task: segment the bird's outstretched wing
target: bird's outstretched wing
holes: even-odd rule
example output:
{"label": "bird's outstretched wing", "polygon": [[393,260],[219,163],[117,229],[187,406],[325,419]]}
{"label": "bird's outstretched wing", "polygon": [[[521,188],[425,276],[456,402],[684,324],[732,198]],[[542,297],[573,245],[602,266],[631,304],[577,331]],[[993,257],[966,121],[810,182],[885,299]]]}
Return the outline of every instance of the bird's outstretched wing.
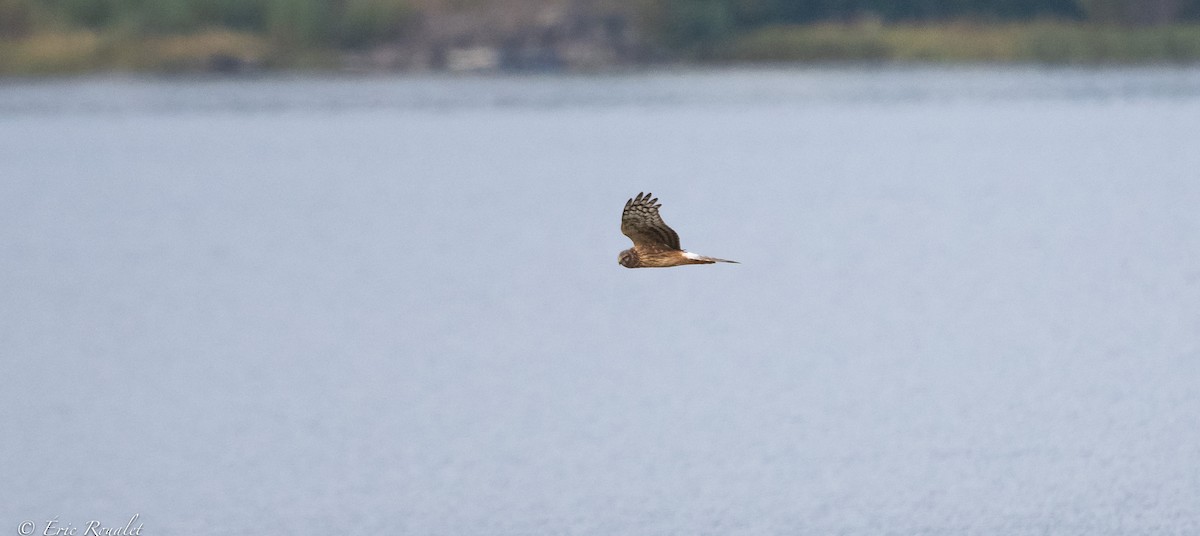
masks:
{"label": "bird's outstretched wing", "polygon": [[676,250],[681,249],[678,234],[665,223],[659,214],[660,204],[654,204],[658,201],[650,193],[640,194],[635,198],[628,200],[623,210],[621,228],[622,233],[631,239],[636,247],[648,247],[656,249],[660,249],[664,247]]}

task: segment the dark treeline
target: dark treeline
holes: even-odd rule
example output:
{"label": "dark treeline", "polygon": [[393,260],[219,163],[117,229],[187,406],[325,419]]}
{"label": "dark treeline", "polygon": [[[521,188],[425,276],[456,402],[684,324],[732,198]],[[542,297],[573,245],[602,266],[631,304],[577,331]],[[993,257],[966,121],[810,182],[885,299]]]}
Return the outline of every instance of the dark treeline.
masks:
{"label": "dark treeline", "polygon": [[[184,33],[212,27],[224,27],[304,43],[354,47],[400,39],[432,11],[469,11],[484,5],[528,4],[520,0],[211,0],[0,0],[0,37],[18,38],[44,26],[70,27],[131,32],[141,34]],[[963,19],[983,21],[1014,21],[1048,18],[1115,24],[1138,25],[1193,21],[1200,18],[1200,0],[711,0],[599,0],[591,2],[628,15],[647,34],[677,44],[718,39],[732,33],[770,25],[873,19],[888,22],[915,22]],[[540,4],[576,6],[590,2],[578,0],[541,1]]]}
{"label": "dark treeline", "polygon": [[883,59],[1084,62],[1197,61],[1200,57],[1200,0],[0,0],[0,72],[57,72],[112,68],[143,69],[270,68],[358,61],[366,68],[467,69],[490,66],[525,68],[601,66],[665,58],[756,60]]}
{"label": "dark treeline", "polygon": [[16,38],[49,26],[58,29],[77,28],[148,35],[178,34],[219,27],[254,33],[267,34],[277,39],[305,44],[351,46],[384,41],[398,37],[417,15],[417,9],[406,0],[0,0],[0,37]]}

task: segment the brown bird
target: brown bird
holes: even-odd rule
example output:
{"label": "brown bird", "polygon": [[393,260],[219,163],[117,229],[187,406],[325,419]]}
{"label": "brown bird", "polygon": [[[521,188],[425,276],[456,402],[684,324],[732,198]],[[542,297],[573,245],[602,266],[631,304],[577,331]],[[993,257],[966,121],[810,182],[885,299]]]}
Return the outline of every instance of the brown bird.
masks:
{"label": "brown bird", "polygon": [[738,263],[734,261],[704,256],[681,250],[678,234],[665,223],[659,214],[660,204],[655,204],[658,200],[649,193],[639,193],[637,197],[627,201],[623,210],[621,227],[622,233],[633,241],[634,247],[621,252],[618,260],[619,264],[628,268],[653,267],[669,267],[690,264],[710,264],[718,262]]}

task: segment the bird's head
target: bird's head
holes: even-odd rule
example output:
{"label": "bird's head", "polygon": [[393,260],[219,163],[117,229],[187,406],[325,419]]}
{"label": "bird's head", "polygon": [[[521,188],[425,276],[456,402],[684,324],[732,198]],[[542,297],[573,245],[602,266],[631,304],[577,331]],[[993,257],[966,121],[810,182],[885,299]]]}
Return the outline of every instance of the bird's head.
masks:
{"label": "bird's head", "polygon": [[639,266],[639,261],[638,256],[635,250],[631,248],[632,249],[625,250],[620,253],[618,259],[618,263],[623,266],[629,268],[634,268]]}

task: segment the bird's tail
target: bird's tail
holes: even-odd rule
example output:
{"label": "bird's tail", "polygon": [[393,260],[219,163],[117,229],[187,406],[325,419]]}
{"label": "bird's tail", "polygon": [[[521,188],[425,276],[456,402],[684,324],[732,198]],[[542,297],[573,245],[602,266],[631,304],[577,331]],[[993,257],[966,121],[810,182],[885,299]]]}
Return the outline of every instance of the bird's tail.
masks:
{"label": "bird's tail", "polygon": [[720,262],[729,263],[740,263],[736,261],[700,255],[689,252],[684,252],[684,256],[698,264],[708,264]]}

